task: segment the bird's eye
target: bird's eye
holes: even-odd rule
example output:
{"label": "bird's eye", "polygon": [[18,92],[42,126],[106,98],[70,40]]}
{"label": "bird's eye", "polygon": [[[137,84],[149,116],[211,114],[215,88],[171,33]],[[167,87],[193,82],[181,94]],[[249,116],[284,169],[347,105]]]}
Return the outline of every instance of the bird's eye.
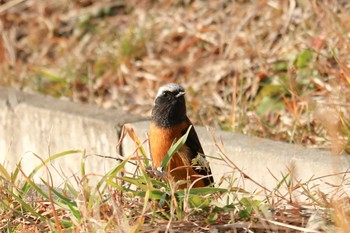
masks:
{"label": "bird's eye", "polygon": [[164,91],[162,94],[162,96],[167,97],[171,94],[170,93],[169,91]]}

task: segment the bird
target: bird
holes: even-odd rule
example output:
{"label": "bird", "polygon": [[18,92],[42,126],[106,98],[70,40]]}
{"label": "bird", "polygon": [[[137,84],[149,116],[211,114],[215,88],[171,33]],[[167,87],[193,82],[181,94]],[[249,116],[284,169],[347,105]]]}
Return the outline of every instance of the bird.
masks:
{"label": "bird", "polygon": [[[209,164],[206,159],[200,141],[192,123],[188,117],[186,112],[185,91],[181,85],[174,83],[169,83],[160,87],[155,98],[151,115],[151,122],[149,130],[149,143],[151,155],[155,167],[159,168],[167,152],[175,140],[179,140],[187,131],[191,126],[186,142],[172,157],[167,166],[166,171],[174,181],[185,180],[191,181],[185,184],[179,185],[180,189],[186,188],[190,185],[195,188],[204,187],[212,185],[214,181]],[[197,164],[193,164],[192,161],[197,161]]]}

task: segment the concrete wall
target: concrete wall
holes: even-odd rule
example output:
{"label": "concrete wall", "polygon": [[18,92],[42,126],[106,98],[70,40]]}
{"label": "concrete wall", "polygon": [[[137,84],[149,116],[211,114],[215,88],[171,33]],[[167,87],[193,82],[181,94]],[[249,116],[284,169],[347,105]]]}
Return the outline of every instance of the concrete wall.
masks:
{"label": "concrete wall", "polygon": [[[102,175],[117,165],[117,161],[96,156],[96,154],[115,157],[119,152],[126,156],[133,153],[136,147],[133,141],[127,137],[123,142],[122,152],[115,149],[118,141],[121,128],[124,123],[131,123],[141,140],[145,140],[149,122],[141,121],[139,117],[131,116],[120,110],[111,110],[101,109],[95,106],[79,104],[34,94],[29,94],[7,88],[0,87],[0,162],[6,166],[10,172],[21,159],[24,172],[29,172],[42,162],[33,153],[44,159],[63,151],[75,149],[86,150],[86,154],[90,155],[86,161],[87,167],[87,172],[96,175]],[[295,178],[305,182],[311,178],[347,171],[350,165],[349,156],[334,156],[327,152],[314,149],[306,149],[300,146],[232,133],[214,131],[214,137],[218,143],[222,140],[226,156],[240,169],[255,181],[269,189],[273,189],[283,177],[292,170]],[[222,161],[221,154],[213,139],[213,134],[204,127],[195,127],[199,136],[206,154],[210,156],[209,160],[215,180],[219,181],[225,174],[228,178],[233,174],[238,179],[234,186],[241,186],[251,191],[255,190],[259,187],[248,179],[243,179],[240,173],[226,162]],[[55,178],[55,185],[61,184],[65,179],[80,171],[81,152],[63,157],[50,165],[50,170]],[[314,183],[324,188],[324,181],[340,184],[341,176],[328,178],[318,179]],[[44,170],[39,175],[46,179]],[[67,177],[59,177],[62,173]]]}
{"label": "concrete wall", "polygon": [[[207,155],[215,181],[219,181],[224,176],[228,177],[232,176],[237,179],[234,186],[244,188],[249,191],[262,190],[253,180],[270,190],[276,188],[279,183],[287,174],[291,174],[294,181],[309,182],[310,187],[316,185],[323,189],[327,189],[331,186],[325,184],[325,182],[329,182],[333,184],[340,184],[344,174],[337,176],[324,177],[311,182],[309,180],[315,178],[347,171],[350,167],[350,161],[349,156],[338,156],[332,155],[328,152],[315,149],[307,149],[301,146],[255,137],[248,136],[240,134],[218,131],[196,126],[196,131],[200,138],[204,151]],[[150,122],[135,122],[132,125],[141,141],[145,139],[149,123]],[[127,155],[134,153],[129,149],[133,147],[134,142],[128,138],[124,142],[124,154]],[[217,145],[222,145],[224,153],[230,162],[223,160],[222,152]],[[242,179],[242,172],[251,179]],[[228,187],[228,183],[224,181],[223,186]]]}
{"label": "concrete wall", "polygon": [[[105,159],[95,155],[111,156],[115,157],[120,151],[115,148],[117,144],[121,127],[124,123],[138,119],[119,110],[111,110],[101,109],[95,106],[72,103],[68,101],[58,100],[50,97],[33,94],[29,94],[6,88],[0,88],[0,162],[11,171],[15,168],[17,163],[22,159],[22,168],[27,174],[42,162],[37,156],[42,159],[46,159],[58,153],[69,150],[86,150],[86,154],[89,155],[86,160],[86,169],[87,173],[99,174],[102,175],[117,165],[117,161],[112,159]],[[50,166],[50,170],[55,178],[55,184],[59,186],[67,177],[58,177],[63,174],[70,178],[75,174],[79,174],[82,157],[82,153],[75,153],[63,157],[54,161]],[[46,179],[45,173],[43,169],[41,175]]]}

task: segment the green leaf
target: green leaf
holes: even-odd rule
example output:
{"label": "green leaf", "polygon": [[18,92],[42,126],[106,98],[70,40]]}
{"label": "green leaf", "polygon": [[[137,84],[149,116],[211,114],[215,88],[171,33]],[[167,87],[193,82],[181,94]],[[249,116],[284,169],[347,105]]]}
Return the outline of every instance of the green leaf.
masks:
{"label": "green leaf", "polygon": [[240,203],[244,208],[239,211],[238,214],[238,215],[240,218],[248,220],[250,217],[254,209],[259,209],[259,207],[261,203],[261,201],[250,198],[245,197],[240,200]]}
{"label": "green leaf", "polygon": [[[41,221],[46,222],[47,222],[47,219],[43,216],[40,214],[33,208],[28,204],[27,204],[25,200],[18,196],[14,193],[9,190],[6,191],[17,201],[22,205],[20,206],[24,209],[22,211],[24,210],[29,212],[34,216],[40,219]],[[9,209],[11,209],[10,207]]]}
{"label": "green leaf", "polygon": [[145,180],[141,177],[137,178],[125,177],[115,177],[117,178],[124,181],[134,185],[141,189],[146,191],[150,189],[149,188],[145,182]]}
{"label": "green leaf", "polygon": [[213,210],[213,212],[231,212],[235,210],[236,210],[236,206],[233,204],[226,205],[222,205],[222,203],[219,204],[215,201],[214,200],[211,204],[215,206]]}
{"label": "green leaf", "polygon": [[163,197],[168,197],[168,194],[163,192],[159,190],[151,190],[150,193],[150,198],[158,200],[161,200],[165,198]]}
{"label": "green leaf", "polygon": [[[39,165],[31,172],[29,176],[30,178],[34,176],[41,168],[52,161],[54,161],[56,159],[67,155],[70,154],[80,153],[82,151],[78,150],[69,150],[51,156],[47,159],[43,163]],[[35,155],[40,158],[40,156],[33,153]]]}
{"label": "green leaf", "polygon": [[164,182],[158,180],[152,179],[151,178],[151,182],[153,186],[153,187],[158,188],[162,188],[160,187],[166,188],[167,188],[166,182],[165,184]]}
{"label": "green leaf", "polygon": [[219,214],[218,216],[218,213],[211,213],[206,220],[206,222],[210,224],[214,224],[218,218]]}
{"label": "green leaf", "polygon": [[251,207],[247,207],[244,209],[239,211],[238,214],[239,218],[247,220],[250,219],[251,213],[252,212],[252,208]]}
{"label": "green leaf", "polygon": [[[32,178],[41,168],[52,161],[53,161],[56,159],[67,155],[70,154],[80,153],[82,151],[78,150],[69,150],[51,156],[42,163],[39,165],[29,174],[28,179],[28,180]],[[31,185],[27,182],[25,182],[21,189],[22,189],[23,193],[26,193]],[[40,158],[40,156],[34,153],[33,154],[39,158]],[[19,163],[17,167],[20,166],[20,163]]]}
{"label": "green leaf", "polygon": [[192,127],[192,124],[188,129],[187,131],[178,141],[174,142],[170,148],[162,161],[161,165],[160,166],[163,170],[165,169],[173,155],[185,144],[189,133]]}
{"label": "green leaf", "polygon": [[204,206],[208,206],[210,203],[210,199],[208,198],[206,198],[202,196],[197,195],[193,195],[189,197],[189,202],[191,206],[192,207],[196,208],[200,208]]}
{"label": "green leaf", "polygon": [[0,164],[0,175],[1,173],[3,177],[8,181],[12,180],[11,179],[11,176],[10,175],[2,164]]}
{"label": "green leaf", "polygon": [[159,205],[162,207],[166,205],[166,201],[169,199],[169,195],[167,193],[163,193],[159,200]]}
{"label": "green leaf", "polygon": [[16,181],[20,171],[19,172],[19,168],[21,168],[21,162],[23,161],[19,161],[19,163],[18,163],[16,168],[14,172],[12,174],[11,181],[14,183],[16,183]]}
{"label": "green leaf", "polygon": [[[72,213],[76,220],[80,221],[81,219],[81,215],[77,207],[78,207],[76,202],[68,198],[61,194],[61,192],[52,187],[49,187],[47,183],[42,179],[41,180],[45,185],[51,189],[51,191],[57,198],[54,199],[54,203],[61,207],[65,209],[70,209]],[[42,196],[47,200],[50,198],[46,194]],[[64,224],[66,223],[61,222]],[[67,222],[68,224],[70,223],[68,222]]]}
{"label": "green leaf", "polygon": [[258,206],[262,203],[258,200],[256,200],[249,198],[244,197],[244,199],[243,197],[240,201],[240,203],[243,205],[247,207],[252,207],[252,206],[256,207],[260,207]]}
{"label": "green leaf", "polygon": [[99,190],[102,185],[106,183],[105,182],[111,179],[114,179],[114,177],[117,177],[117,173],[121,171],[125,166],[126,164],[130,159],[132,155],[130,155],[130,156],[126,158],[116,167],[110,171],[104,176],[102,178],[98,183],[96,186],[98,190]]}
{"label": "green leaf", "polygon": [[271,112],[281,110],[283,110],[285,107],[284,103],[282,102],[280,98],[277,97],[265,96],[257,106],[256,109],[257,113],[261,116],[261,115],[265,115],[267,112]]}
{"label": "green leaf", "polygon": [[[228,190],[223,188],[206,187],[202,187],[200,188],[191,188],[190,190],[186,190],[180,189],[182,190],[177,190],[175,193],[177,200],[182,201],[187,197],[192,207],[199,207],[203,209],[204,209],[209,206],[212,200],[205,195],[208,195],[221,193],[219,194],[227,193]],[[202,197],[205,196],[207,197]]]}
{"label": "green leaf", "polygon": [[48,186],[48,184],[42,179],[40,180],[48,187],[50,187],[51,191],[57,198],[58,199],[54,202],[57,203],[62,202],[64,204],[70,206],[77,207],[77,205],[76,201],[74,201],[64,196],[61,192],[62,191],[58,191],[54,188],[50,186]]}
{"label": "green leaf", "polygon": [[278,62],[274,63],[273,68],[274,71],[279,71],[284,72],[288,70],[288,66],[287,62],[283,61],[276,61]]}
{"label": "green leaf", "polygon": [[[224,193],[228,191],[228,190],[223,188],[205,187],[202,187],[198,188],[191,188],[190,190],[186,190],[186,196],[187,194],[192,195],[205,195],[219,193]],[[184,196],[185,194],[185,190],[179,190],[175,193],[178,194],[180,196]]]}
{"label": "green leaf", "polygon": [[295,63],[296,67],[300,69],[307,68],[309,64],[313,57],[313,53],[312,50],[306,49],[300,53],[296,59]]}
{"label": "green leaf", "polygon": [[270,106],[271,102],[280,102],[281,98],[280,97],[282,93],[286,93],[286,90],[282,85],[278,84],[263,83],[259,89],[259,91],[256,97],[255,98],[253,105],[254,107],[258,108],[257,111],[259,114],[259,107],[260,109],[260,113],[264,114],[269,106]]}
{"label": "green leaf", "polygon": [[[78,209],[71,205],[68,205],[68,207],[76,220],[80,221],[82,217],[80,212],[79,209]],[[66,222],[70,223],[69,221]],[[64,221],[63,219],[62,221]]]}
{"label": "green leaf", "polygon": [[65,83],[65,84],[70,82],[70,80],[66,78],[61,77],[60,75],[56,73],[52,70],[42,67],[34,67],[34,71],[35,71],[39,74],[44,78],[52,82],[61,83]]}

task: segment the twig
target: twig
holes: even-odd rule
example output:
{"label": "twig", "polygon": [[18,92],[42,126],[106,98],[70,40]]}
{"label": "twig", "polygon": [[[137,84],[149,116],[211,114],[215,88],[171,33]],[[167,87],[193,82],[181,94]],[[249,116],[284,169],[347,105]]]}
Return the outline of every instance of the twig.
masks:
{"label": "twig", "polygon": [[1,5],[0,8],[0,15],[4,12],[17,5],[27,0],[11,0],[13,1],[6,2],[6,3]]}

